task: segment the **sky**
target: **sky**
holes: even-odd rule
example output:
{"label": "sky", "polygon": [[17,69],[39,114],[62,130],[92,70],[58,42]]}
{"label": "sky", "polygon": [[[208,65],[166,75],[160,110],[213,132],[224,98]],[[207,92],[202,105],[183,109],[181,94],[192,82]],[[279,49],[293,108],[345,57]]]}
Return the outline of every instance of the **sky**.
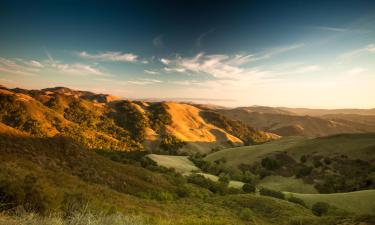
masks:
{"label": "sky", "polygon": [[142,99],[146,98],[176,99],[228,106],[245,106],[256,105],[319,108],[375,108],[375,1],[225,1],[150,1],[36,1],[0,0],[0,84],[10,88],[18,87],[32,89],[60,86],[115,95],[123,98]]}

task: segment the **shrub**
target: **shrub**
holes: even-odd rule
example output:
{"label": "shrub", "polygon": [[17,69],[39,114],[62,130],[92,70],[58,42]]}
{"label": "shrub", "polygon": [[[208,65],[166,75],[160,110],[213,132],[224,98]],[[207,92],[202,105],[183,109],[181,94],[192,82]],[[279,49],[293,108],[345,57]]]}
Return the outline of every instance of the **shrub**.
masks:
{"label": "shrub", "polygon": [[312,205],[312,210],[313,214],[317,215],[318,216],[326,215],[328,211],[329,207],[329,204],[324,202],[318,202]]}
{"label": "shrub", "polygon": [[175,196],[169,192],[163,191],[154,190],[149,192],[143,193],[141,193],[140,196],[141,197],[148,199],[150,199],[160,201],[171,201],[175,199]]}
{"label": "shrub", "polygon": [[260,194],[264,196],[268,196],[281,199],[285,199],[285,197],[283,193],[282,192],[269,189],[265,188],[261,188],[260,190]]}
{"label": "shrub", "polygon": [[199,186],[207,189],[214,193],[217,193],[223,195],[227,194],[230,190],[228,189],[227,185],[221,184],[223,183],[216,182],[204,177],[204,176],[197,174],[193,174],[188,177],[188,182],[191,183],[195,184]]}
{"label": "shrub", "polygon": [[229,178],[227,174],[221,173],[219,176],[219,180],[218,181],[226,185],[230,184],[229,183]]}
{"label": "shrub", "polygon": [[241,210],[240,215],[239,215],[241,219],[247,221],[251,219],[253,219],[251,218],[255,215],[254,214],[251,209],[247,208],[245,208]]}
{"label": "shrub", "polygon": [[279,168],[280,166],[277,160],[269,157],[266,157],[262,159],[261,164],[262,166],[268,170],[274,170]]}
{"label": "shrub", "polygon": [[247,193],[254,193],[256,190],[255,185],[251,183],[245,183],[242,188],[243,191]]}
{"label": "shrub", "polygon": [[2,180],[0,184],[0,209],[8,209],[13,208],[17,206],[22,206],[28,211],[34,211],[41,214],[56,210],[61,202],[57,195],[45,184],[38,180],[35,176],[31,175],[27,175],[22,182],[18,182],[15,180]]}
{"label": "shrub", "polygon": [[313,168],[309,166],[301,165],[299,165],[296,169],[295,174],[297,178],[299,178],[307,176],[311,174]]}
{"label": "shrub", "polygon": [[293,203],[298,204],[302,206],[306,207],[306,205],[304,201],[301,199],[293,196],[289,198],[288,201]]}
{"label": "shrub", "polygon": [[164,103],[153,103],[148,107],[149,111],[150,124],[153,130],[154,130],[159,133],[161,132],[163,127],[172,123],[171,115],[167,112],[168,106]]}
{"label": "shrub", "polygon": [[167,134],[161,136],[160,148],[166,151],[170,154],[176,155],[178,150],[178,149],[182,148],[185,144],[185,142],[180,140],[174,136],[169,134]]}

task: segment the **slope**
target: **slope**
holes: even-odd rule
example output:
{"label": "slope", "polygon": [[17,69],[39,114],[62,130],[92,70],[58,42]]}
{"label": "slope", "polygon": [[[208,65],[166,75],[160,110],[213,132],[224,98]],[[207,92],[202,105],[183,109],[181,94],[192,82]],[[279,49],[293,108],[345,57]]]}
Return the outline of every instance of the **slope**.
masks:
{"label": "slope", "polygon": [[326,118],[307,115],[302,115],[286,111],[288,110],[283,108],[261,107],[248,107],[244,108],[224,109],[216,111],[231,119],[243,121],[245,123],[258,129],[264,130],[284,136],[306,136],[311,137],[324,136],[341,133],[352,133],[375,132],[375,127],[356,120],[348,120],[342,119],[338,120],[334,118]]}

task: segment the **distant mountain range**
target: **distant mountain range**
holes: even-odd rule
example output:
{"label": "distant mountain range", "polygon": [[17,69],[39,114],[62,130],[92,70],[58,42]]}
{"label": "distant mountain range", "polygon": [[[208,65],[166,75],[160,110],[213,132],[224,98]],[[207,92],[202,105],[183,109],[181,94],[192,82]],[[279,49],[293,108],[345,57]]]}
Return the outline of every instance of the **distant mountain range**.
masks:
{"label": "distant mountain range", "polygon": [[243,107],[228,109],[215,109],[215,111],[233,120],[239,120],[250,126],[253,126],[254,128],[277,134],[281,136],[300,136],[315,137],[343,133],[358,133],[375,132],[375,109],[339,109],[335,110],[321,109],[290,108],[280,107],[270,107],[257,106],[253,107]]}

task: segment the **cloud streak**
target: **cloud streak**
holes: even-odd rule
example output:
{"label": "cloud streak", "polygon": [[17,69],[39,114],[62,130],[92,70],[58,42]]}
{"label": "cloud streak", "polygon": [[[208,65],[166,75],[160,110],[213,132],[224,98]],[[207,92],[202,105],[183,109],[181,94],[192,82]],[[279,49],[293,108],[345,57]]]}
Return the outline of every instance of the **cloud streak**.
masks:
{"label": "cloud streak", "polygon": [[347,52],[339,56],[339,59],[344,59],[342,60],[350,59],[354,58],[359,57],[364,54],[375,53],[375,44],[370,44],[362,48],[353,50],[354,51]]}
{"label": "cloud streak", "polygon": [[90,65],[79,63],[75,63],[71,64],[59,62],[60,61],[55,60],[49,55],[48,59],[43,61],[18,59],[12,59],[0,58],[0,72],[2,73],[19,75],[36,76],[45,73],[57,74],[55,73],[70,75],[106,75],[102,71]]}
{"label": "cloud streak", "polygon": [[202,42],[205,37],[211,33],[215,31],[215,29],[211,29],[205,32],[200,35],[199,36],[197,39],[195,45],[196,43],[196,47],[199,47],[197,48],[201,47]]}
{"label": "cloud streak", "polygon": [[102,61],[124,62],[137,62],[139,61],[139,57],[136,55],[132,53],[111,52],[107,52],[95,54],[90,54],[84,51],[83,52],[79,52],[78,55],[82,58],[93,60]]}
{"label": "cloud streak", "polygon": [[145,70],[143,71],[147,74],[155,75],[160,74],[159,72],[150,70]]}

